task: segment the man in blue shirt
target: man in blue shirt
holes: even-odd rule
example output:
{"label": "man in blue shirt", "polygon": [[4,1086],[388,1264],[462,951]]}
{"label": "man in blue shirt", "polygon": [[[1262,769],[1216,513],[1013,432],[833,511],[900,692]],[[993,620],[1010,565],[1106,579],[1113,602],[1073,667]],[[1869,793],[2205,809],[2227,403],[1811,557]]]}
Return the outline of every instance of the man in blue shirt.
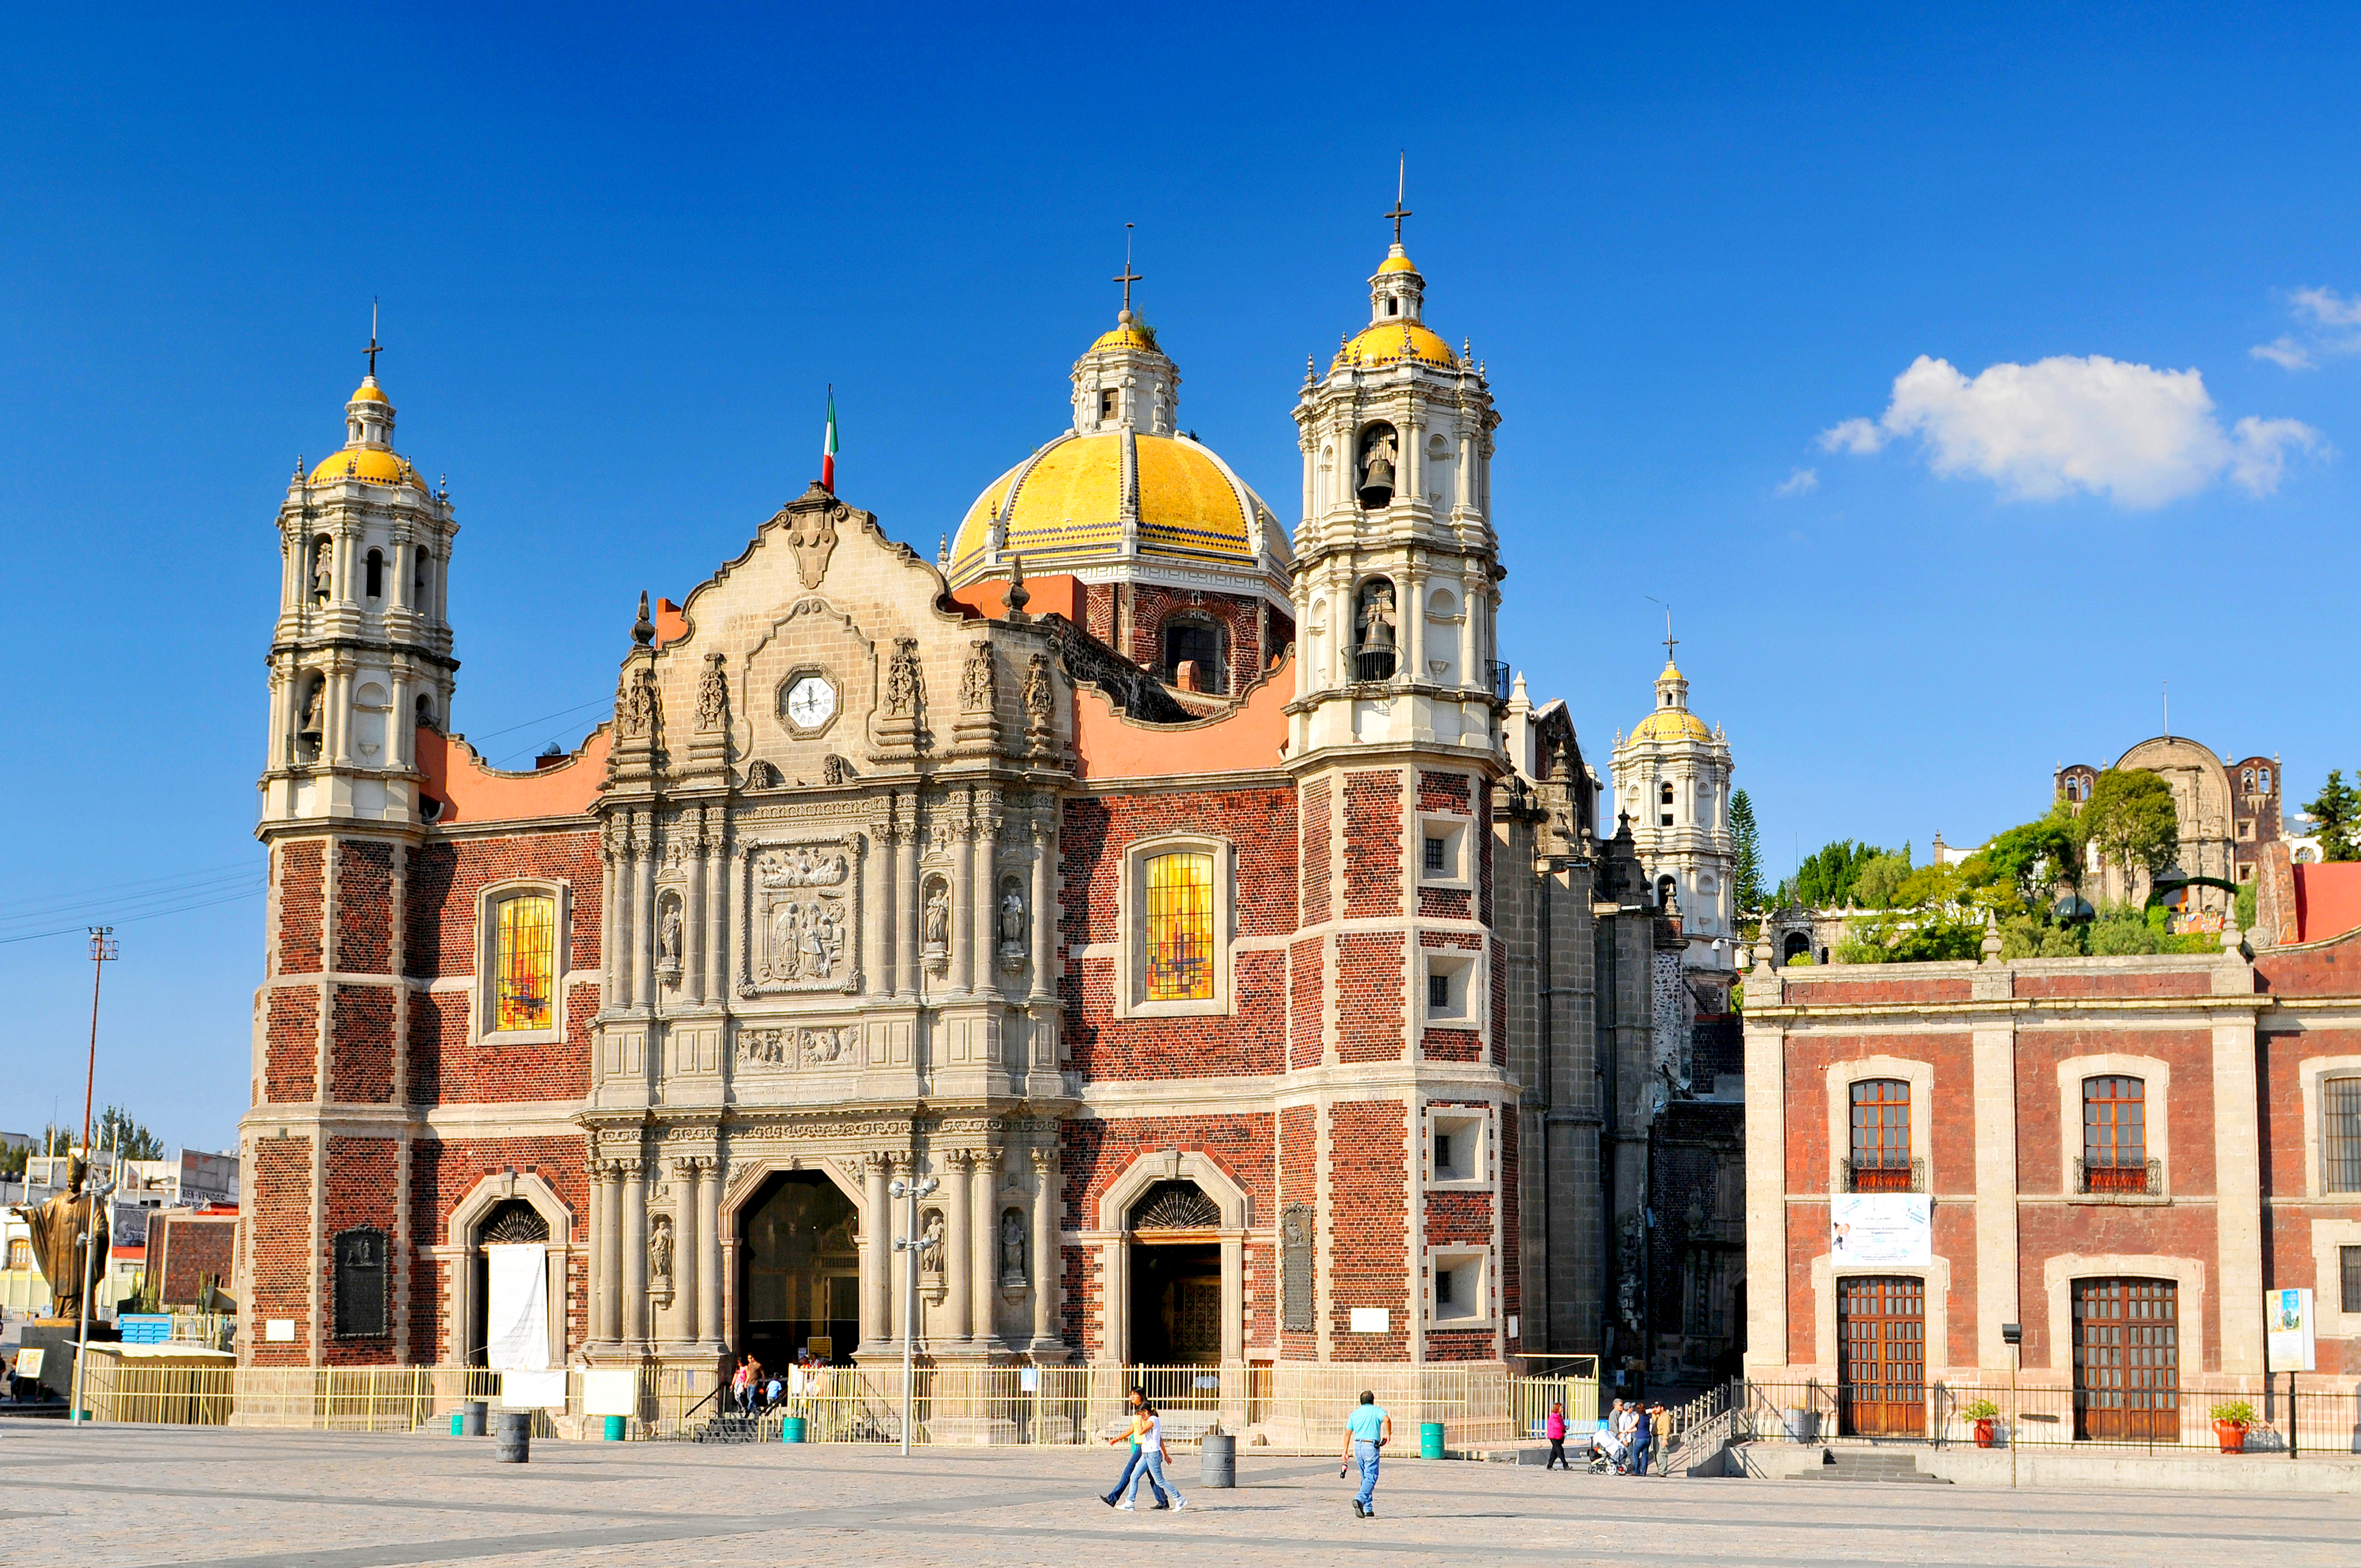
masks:
{"label": "man in blue shirt", "polygon": [[1361,1476],[1360,1488],[1353,1505],[1357,1518],[1374,1518],[1373,1497],[1378,1476],[1380,1449],[1391,1439],[1391,1415],[1376,1403],[1374,1392],[1365,1390],[1346,1423],[1346,1443],[1343,1457],[1347,1464],[1357,1461]]}

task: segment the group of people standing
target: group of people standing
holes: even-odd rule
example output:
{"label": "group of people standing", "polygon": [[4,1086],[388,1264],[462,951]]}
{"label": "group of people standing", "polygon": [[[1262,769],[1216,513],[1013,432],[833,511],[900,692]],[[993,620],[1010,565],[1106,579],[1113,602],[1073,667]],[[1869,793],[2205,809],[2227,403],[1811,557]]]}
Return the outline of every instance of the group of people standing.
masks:
{"label": "group of people standing", "polygon": [[[1657,1462],[1660,1475],[1664,1474],[1664,1458],[1673,1444],[1675,1423],[1673,1415],[1663,1403],[1647,1404],[1618,1398],[1598,1429],[1597,1447],[1619,1473],[1645,1475],[1651,1458]],[[1563,1404],[1554,1405],[1543,1427],[1552,1451],[1544,1467],[1572,1468],[1564,1448],[1567,1429]]]}
{"label": "group of people standing", "polygon": [[767,1368],[752,1354],[742,1354],[730,1378],[730,1398],[741,1415],[750,1417],[763,1414],[785,1401],[792,1404],[816,1390],[823,1365],[808,1351],[799,1353],[784,1377]]}

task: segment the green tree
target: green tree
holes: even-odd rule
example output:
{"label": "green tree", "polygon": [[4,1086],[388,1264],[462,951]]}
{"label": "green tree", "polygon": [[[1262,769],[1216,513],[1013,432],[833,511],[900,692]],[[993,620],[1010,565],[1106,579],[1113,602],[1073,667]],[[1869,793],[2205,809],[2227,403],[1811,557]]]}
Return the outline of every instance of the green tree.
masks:
{"label": "green tree", "polygon": [[1849,839],[1833,841],[1806,859],[1782,888],[1783,899],[1812,908],[1847,907],[1855,897],[1857,881],[1864,862],[1891,851]]}
{"label": "green tree", "polygon": [[2171,862],[2179,849],[2179,825],[2170,788],[2160,775],[2147,771],[2109,769],[2100,773],[2079,819],[2086,844],[2123,867],[2142,866],[2153,876]]}
{"label": "green tree", "polygon": [[1751,799],[1742,788],[1732,795],[1730,817],[1735,852],[1735,907],[1739,912],[1761,908],[1763,897],[1763,874],[1759,841],[1759,830]]}
{"label": "green tree", "polygon": [[93,1135],[95,1149],[115,1151],[126,1160],[148,1160],[162,1158],[165,1151],[162,1141],[119,1105],[108,1104],[97,1121]]}
{"label": "green tree", "polygon": [[1905,853],[1883,852],[1872,855],[1860,864],[1855,873],[1853,897],[1861,906],[1877,909],[1895,908],[1901,902],[1905,887],[1912,879],[1912,868]]}
{"label": "green tree", "polygon": [[2079,886],[2083,875],[2083,826],[2061,800],[2043,818],[2006,829],[1960,866],[1966,885],[1992,890],[1998,904],[2015,904],[2029,909],[2046,906],[2051,889],[2059,884]]}
{"label": "green tree", "polygon": [[2331,770],[2317,799],[2300,807],[2312,824],[2313,833],[2319,838],[2323,857],[2329,861],[2346,861],[2361,859],[2361,791],[2345,783],[2341,770]]}

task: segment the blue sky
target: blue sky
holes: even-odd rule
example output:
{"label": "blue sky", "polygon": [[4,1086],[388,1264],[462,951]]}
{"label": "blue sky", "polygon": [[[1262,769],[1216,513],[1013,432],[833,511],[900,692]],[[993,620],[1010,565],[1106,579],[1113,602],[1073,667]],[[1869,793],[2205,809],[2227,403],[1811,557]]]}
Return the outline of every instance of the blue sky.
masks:
{"label": "blue sky", "polygon": [[[253,818],[276,571],[273,512],[296,455],[333,450],[377,295],[403,453],[449,481],[463,525],[450,594],[462,667],[454,720],[498,760],[579,738],[609,692],[640,588],[680,598],[814,475],[824,385],[835,383],[845,432],[840,489],[928,553],[983,484],[1062,424],[1070,362],[1113,314],[1125,222],[1137,224],[1140,306],[1182,368],[1181,416],[1289,516],[1299,479],[1290,408],[1304,359],[1363,320],[1399,149],[1410,157],[1410,248],[1429,279],[1428,319],[1486,360],[1501,412],[1494,491],[1508,566],[1502,639],[1537,696],[1566,696],[1594,763],[1648,706],[1668,598],[1697,709],[1727,727],[1775,871],[1831,837],[1968,842],[2041,810],[2059,762],[2106,762],[2161,722],[2231,752],[2278,752],[2299,789],[2361,761],[2348,669],[2361,389],[2354,13],[2331,7],[1395,8],[567,9],[373,7],[82,17],[15,7],[0,54],[0,531],[18,652],[0,935],[118,919],[97,1081],[175,1143],[226,1147],[243,1105],[261,915]],[[11,1017],[0,1128],[79,1113],[90,975],[77,935],[0,943]]]}

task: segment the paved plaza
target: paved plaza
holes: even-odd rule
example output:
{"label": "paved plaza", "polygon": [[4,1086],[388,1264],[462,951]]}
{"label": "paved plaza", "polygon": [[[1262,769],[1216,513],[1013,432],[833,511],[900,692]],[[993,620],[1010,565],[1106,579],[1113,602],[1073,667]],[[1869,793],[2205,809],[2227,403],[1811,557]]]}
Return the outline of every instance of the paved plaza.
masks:
{"label": "paved plaza", "polygon": [[1094,1565],[1138,1560],[1246,1568],[1262,1563],[1775,1563],[2048,1565],[2268,1560],[2278,1565],[2354,1563],[2361,1532],[2361,1498],[2228,1494],[1994,1491],[1950,1486],[1598,1477],[1500,1465],[1403,1460],[1388,1464],[1376,1521],[1354,1519],[1334,1461],[1242,1454],[1238,1489],[1211,1492],[1194,1485],[1195,1457],[1182,1457],[1175,1474],[1191,1504],[1182,1513],[1114,1514],[1096,1499],[1118,1464],[1108,1450],[927,1451],[906,1460],[891,1450],[540,1442],[528,1466],[497,1464],[489,1440],[105,1426],[73,1431],[51,1422],[0,1422],[0,1562],[255,1568],[588,1564]]}

